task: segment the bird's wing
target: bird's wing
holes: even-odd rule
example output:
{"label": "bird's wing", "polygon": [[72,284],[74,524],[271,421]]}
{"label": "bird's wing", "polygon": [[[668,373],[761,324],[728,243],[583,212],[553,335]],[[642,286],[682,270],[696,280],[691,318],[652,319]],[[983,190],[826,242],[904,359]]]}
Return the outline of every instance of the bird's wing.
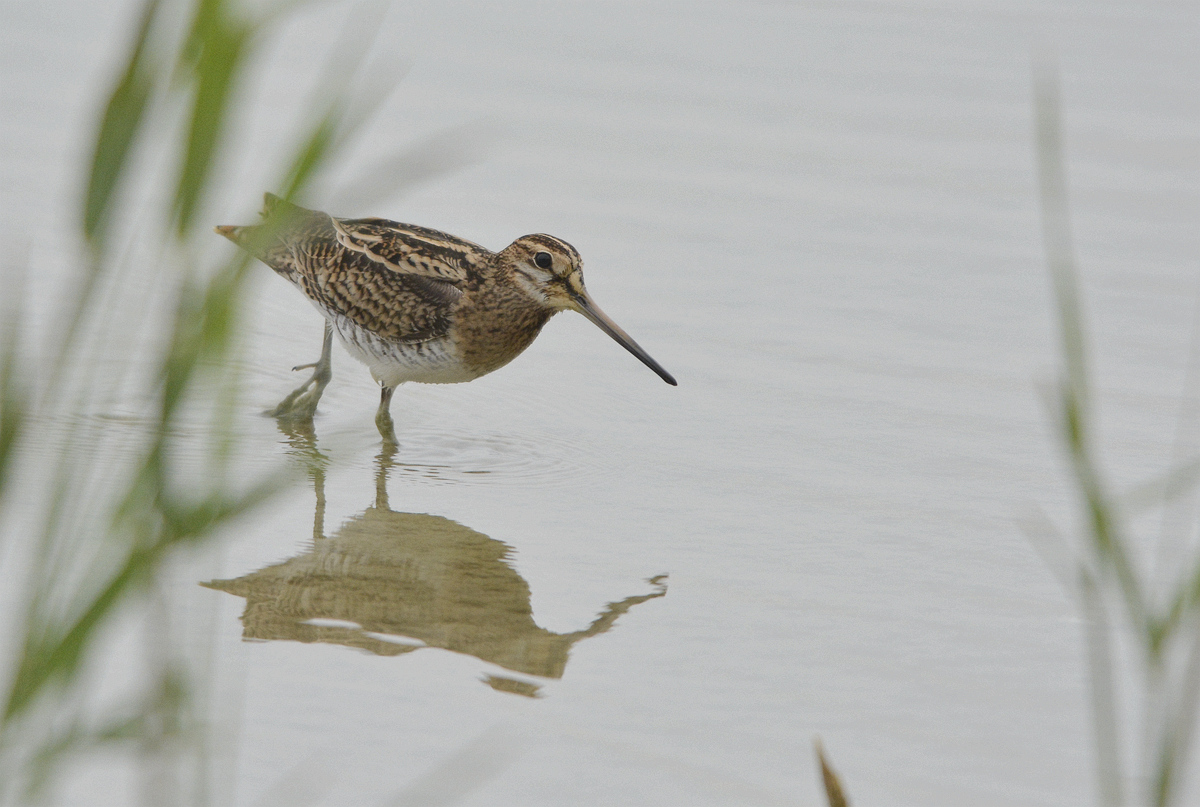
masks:
{"label": "bird's wing", "polygon": [[458,282],[412,271],[401,271],[360,250],[346,248],[339,236],[313,234],[289,243],[294,273],[290,279],[327,314],[343,317],[389,341],[411,343],[437,338],[448,331],[454,306],[463,297],[466,278]]}
{"label": "bird's wing", "polygon": [[337,241],[348,250],[359,253],[397,273],[427,278],[457,285],[464,284],[492,256],[489,251],[476,244],[439,231],[380,218],[348,219],[332,218]]}

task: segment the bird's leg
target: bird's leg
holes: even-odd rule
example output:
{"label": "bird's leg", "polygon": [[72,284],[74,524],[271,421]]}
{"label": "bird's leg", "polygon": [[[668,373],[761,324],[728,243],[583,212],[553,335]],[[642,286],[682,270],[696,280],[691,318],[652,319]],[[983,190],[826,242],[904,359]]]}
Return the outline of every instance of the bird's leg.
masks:
{"label": "bird's leg", "polygon": [[381,400],[376,416],[376,425],[384,441],[385,446],[389,444],[393,446],[398,444],[395,434],[394,424],[390,414],[391,399],[395,388],[384,385],[381,390]]}
{"label": "bird's leg", "polygon": [[393,466],[398,447],[395,443],[384,440],[382,444],[380,453],[376,457],[377,464],[376,477],[376,495],[375,508],[379,510],[390,510],[387,488],[387,479],[388,473]]}
{"label": "bird's leg", "polygon": [[313,368],[313,373],[307,381],[291,393],[277,406],[265,414],[278,418],[299,419],[312,419],[321,396],[332,377],[331,363],[332,325],[326,320],[321,356],[316,363],[297,366],[293,370]]}

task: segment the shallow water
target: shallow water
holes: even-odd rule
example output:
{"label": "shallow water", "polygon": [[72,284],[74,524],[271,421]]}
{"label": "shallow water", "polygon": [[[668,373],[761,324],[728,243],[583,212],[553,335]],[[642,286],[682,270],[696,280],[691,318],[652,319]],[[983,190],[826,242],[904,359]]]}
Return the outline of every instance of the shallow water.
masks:
{"label": "shallow water", "polygon": [[[290,465],[303,481],[224,538],[218,555],[180,561],[180,598],[212,620],[215,699],[227,725],[225,793],[232,804],[431,804],[477,784],[458,804],[818,804],[810,742],[820,735],[856,804],[1090,804],[1089,742],[1078,624],[1072,605],[1014,522],[1036,504],[1069,525],[1070,497],[1037,386],[1052,375],[1056,356],[1032,174],[1030,52],[1049,44],[1061,62],[1075,229],[1102,397],[1104,448],[1116,485],[1133,485],[1167,463],[1190,336],[1200,250],[1200,69],[1194,4],[874,3],[398,4],[388,8],[369,55],[412,68],[364,137],[357,160],[329,177],[322,205],[339,215],[383,215],[443,229],[497,249],[524,232],[552,232],[579,248],[594,299],[681,382],[671,389],[579,316],[561,315],[513,365],[468,385],[402,387],[393,406],[401,450],[381,459],[372,417],[378,391],[340,348],[312,437],[288,435],[260,415],[298,382],[288,368],[317,356],[321,319],[292,289],[263,269],[249,290],[245,406],[237,428],[247,477]],[[61,0],[3,7],[5,226],[30,238],[36,287],[51,295],[66,263],[54,223],[70,219],[71,179],[130,13]],[[226,167],[231,193],[212,223],[251,221],[284,120],[351,6],[309,7],[262,54],[263,82],[239,131],[265,155]],[[477,163],[361,208],[354,182],[380,153],[464,125],[454,136],[481,152]],[[91,805],[118,776],[95,764],[66,786],[62,803]],[[113,411],[113,428],[134,428],[137,412]]]}

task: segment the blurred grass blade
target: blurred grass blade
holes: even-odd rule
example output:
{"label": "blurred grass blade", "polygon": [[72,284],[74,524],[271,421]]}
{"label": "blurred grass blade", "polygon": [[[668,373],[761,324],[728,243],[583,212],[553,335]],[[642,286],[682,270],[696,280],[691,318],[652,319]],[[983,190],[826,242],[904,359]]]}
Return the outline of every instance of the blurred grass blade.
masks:
{"label": "blurred grass blade", "polygon": [[46,803],[45,792],[52,779],[57,760],[68,754],[82,752],[98,748],[108,743],[144,741],[149,734],[162,731],[160,718],[179,705],[184,692],[178,678],[169,674],[128,714],[111,720],[97,728],[89,727],[79,720],[56,732],[33,753],[29,762],[24,796],[28,803]]}
{"label": "blurred grass blade", "polygon": [[222,0],[200,0],[184,56],[184,67],[191,70],[194,80],[194,97],[183,162],[175,195],[177,233],[185,237],[192,225],[192,220],[205,189],[235,86],[234,78],[245,54],[252,30],[249,25],[232,17]]}
{"label": "blurred grass blade", "polygon": [[1037,157],[1045,251],[1053,282],[1060,328],[1060,336],[1066,370],[1060,386],[1060,421],[1079,488],[1085,499],[1091,537],[1098,557],[1115,575],[1135,626],[1145,626],[1147,610],[1144,594],[1121,531],[1116,510],[1102,483],[1093,455],[1090,421],[1091,399],[1078,282],[1071,243],[1057,73],[1050,61],[1042,60],[1036,65],[1034,86]]}
{"label": "blurred grass blade", "polygon": [[[3,714],[5,722],[23,713],[47,687],[70,679],[77,671],[97,625],[134,590],[150,579],[167,551],[183,541],[195,541],[208,535],[217,526],[246,513],[280,490],[283,484],[281,478],[272,478],[239,497],[214,496],[194,507],[173,506],[166,502],[161,480],[155,484],[149,481],[161,478],[161,452],[151,452],[118,514],[118,518],[135,536],[122,564],[102,589],[85,603],[79,616],[58,631],[51,630],[30,632]],[[151,512],[157,502],[162,518],[145,519],[144,514]]]}
{"label": "blurred grass blade", "polygon": [[1078,566],[1086,563],[1087,559],[1076,550],[1042,509],[1035,507],[1024,517],[1018,519],[1017,523],[1031,545],[1038,554],[1048,569],[1060,583],[1065,591],[1072,596],[1077,596],[1077,582],[1075,578]]}
{"label": "blurred grass blade", "polygon": [[1190,630],[1191,646],[1181,680],[1179,700],[1168,705],[1167,713],[1168,717],[1161,738],[1153,793],[1156,805],[1169,805],[1175,803],[1176,796],[1184,790],[1186,770],[1192,755],[1191,750],[1197,725],[1197,717],[1200,712],[1200,634],[1200,624],[1192,624]]}
{"label": "blurred grass blade", "polygon": [[849,801],[843,789],[838,776],[828,761],[821,740],[818,738],[813,741],[823,784],[829,807],[849,807]]}
{"label": "blurred grass blade", "polygon": [[329,54],[323,76],[317,87],[311,106],[325,110],[310,127],[280,185],[282,198],[294,202],[300,188],[314,182],[317,170],[327,162],[331,153],[344,150],[353,137],[368,123],[394,91],[399,75],[379,86],[378,78],[388,72],[379,66],[363,71],[363,62],[382,24],[387,4],[365,3],[346,22]]}
{"label": "blurred grass blade", "polygon": [[119,572],[113,577],[82,614],[61,633],[36,631],[30,635],[23,650],[21,661],[4,707],[3,720],[7,723],[25,712],[47,687],[66,682],[76,673],[97,626],[120,601],[125,592],[143,580],[151,564],[151,552],[141,548],[134,548],[130,553]]}
{"label": "blurred grass blade", "polygon": [[[6,493],[10,470],[18,441],[23,431],[28,409],[28,391],[22,383],[19,362],[18,343],[6,333],[0,346],[0,501]],[[5,328],[10,331],[15,329]]]}
{"label": "blurred grass blade", "polygon": [[181,292],[169,349],[165,355],[160,373],[164,386],[159,416],[160,428],[167,429],[201,362],[214,364],[227,356],[236,328],[241,285],[250,261],[244,256],[240,255],[214,276],[202,291],[194,282],[186,283]]}
{"label": "blurred grass blade", "polygon": [[1118,708],[1115,686],[1109,619],[1105,610],[1102,593],[1095,578],[1081,567],[1079,577],[1079,590],[1083,611],[1094,736],[1096,775],[1101,802],[1112,807],[1121,807],[1126,804],[1123,793],[1123,767],[1119,743],[1120,734]]}
{"label": "blurred grass blade", "polygon": [[127,67],[107,103],[97,139],[84,202],[84,234],[96,253],[104,244],[112,197],[126,166],[134,142],[145,117],[146,106],[154,84],[156,69],[149,63],[149,39],[159,0],[147,0]]}
{"label": "blurred grass blade", "polygon": [[214,528],[244,515],[284,489],[286,482],[285,475],[277,475],[257,485],[249,491],[237,497],[214,495],[195,505],[185,506],[169,504],[163,508],[167,534],[173,544],[184,540],[195,541],[207,536]]}
{"label": "blurred grass blade", "polygon": [[20,300],[24,299],[23,284],[19,279],[6,284],[10,293],[0,307],[0,391],[0,502],[4,497],[17,446],[25,424],[29,405],[29,390],[24,380],[25,367],[22,362],[20,335],[23,320]]}
{"label": "blurred grass blade", "polygon": [[[265,19],[252,24],[237,0],[183,0],[176,6],[145,0],[125,65],[98,124],[80,225],[91,254],[70,281],[75,296],[46,377],[35,376],[32,358],[24,353],[18,295],[0,296],[0,360],[0,495],[53,450],[56,473],[42,504],[39,541],[21,575],[29,587],[24,612],[14,629],[17,651],[0,696],[0,798],[54,779],[71,755],[93,745],[134,739],[150,765],[171,765],[196,751],[187,742],[176,743],[194,705],[184,676],[174,678],[174,660],[156,652],[145,664],[159,668],[165,688],[143,687],[138,716],[114,721],[102,706],[96,716],[81,672],[121,607],[145,601],[176,547],[202,542],[279,491],[287,480],[279,473],[256,485],[236,484],[231,461],[239,370],[229,359],[235,348],[249,257],[242,254],[210,274],[196,266],[190,238],[212,186],[213,171],[236,95],[246,80],[245,65]],[[129,182],[140,137],[166,149],[171,169],[163,187],[145,187],[147,209],[166,196],[173,216],[161,227],[140,220],[129,234],[130,256],[151,239],[166,271],[152,277],[177,303],[163,306],[169,320],[137,347],[155,356],[144,387],[117,392],[116,382],[101,387],[67,372],[85,340],[103,360],[130,363],[130,357],[101,355],[116,333],[128,336],[130,323],[121,317],[147,295],[128,295],[129,281],[140,282],[129,264],[107,247],[130,217],[116,215],[119,200],[144,185]],[[387,93],[368,93],[364,115],[347,114],[347,95],[364,39],[347,35],[347,44],[326,72],[338,86],[308,106],[317,112],[282,174],[287,195],[300,195]],[[105,441],[115,430],[105,425],[72,426],[41,453],[22,448],[33,441],[21,434],[32,421],[102,411],[119,399],[151,414],[123,445],[120,462]],[[202,474],[185,473],[179,462],[197,441],[203,444]],[[180,429],[180,412],[214,416],[207,430]],[[169,644],[172,638],[156,635],[146,642]],[[81,432],[98,440],[77,443]]]}
{"label": "blurred grass blade", "polygon": [[1054,289],[1067,374],[1068,393],[1079,409],[1078,429],[1087,429],[1086,410],[1082,407],[1088,399],[1087,366],[1075,263],[1072,246],[1066,177],[1063,159],[1059,89],[1056,68],[1050,60],[1044,57],[1035,64],[1034,88],[1035,100],[1036,148],[1044,248]]}
{"label": "blurred grass blade", "polygon": [[388,200],[400,188],[410,188],[421,183],[481,161],[492,138],[481,124],[446,129],[381,159],[374,161],[331,195],[328,209],[368,209]]}
{"label": "blurred grass blade", "polygon": [[1121,496],[1121,502],[1130,512],[1135,514],[1155,506],[1162,505],[1186,494],[1193,492],[1200,481],[1200,459],[1193,459],[1156,478],[1138,485]]}
{"label": "blurred grass blade", "polygon": [[305,187],[311,180],[317,168],[325,163],[338,135],[337,129],[342,111],[342,105],[336,102],[316,123],[303,143],[289,168],[283,183],[283,198],[292,201],[301,187]]}
{"label": "blurred grass blade", "polygon": [[1095,773],[1101,801],[1113,807],[1124,804],[1122,762],[1119,744],[1119,709],[1114,682],[1115,673],[1109,620],[1104,601],[1105,584],[1114,580],[1132,627],[1139,632],[1143,647],[1150,643],[1150,624],[1144,599],[1112,501],[1102,485],[1091,444],[1091,399],[1077,273],[1073,254],[1062,140],[1058,74],[1052,61],[1043,57],[1034,64],[1034,105],[1036,152],[1044,246],[1054,290],[1065,372],[1060,383],[1060,423],[1077,485],[1082,498],[1091,558],[1102,574],[1094,574],[1081,559],[1075,580],[1084,618],[1095,748]]}

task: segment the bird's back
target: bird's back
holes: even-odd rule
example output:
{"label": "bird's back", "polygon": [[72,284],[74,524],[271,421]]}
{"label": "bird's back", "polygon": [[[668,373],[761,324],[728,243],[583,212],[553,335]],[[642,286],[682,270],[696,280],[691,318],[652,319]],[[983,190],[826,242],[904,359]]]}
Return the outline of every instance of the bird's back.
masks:
{"label": "bird's back", "polygon": [[244,227],[222,227],[217,229],[298,287],[326,316],[363,329],[387,341],[402,343],[424,342],[447,334],[453,310],[469,287],[478,284],[480,273],[494,254],[476,244],[436,230],[383,219],[336,219],[320,211],[308,210],[267,193],[264,201],[264,224]]}

